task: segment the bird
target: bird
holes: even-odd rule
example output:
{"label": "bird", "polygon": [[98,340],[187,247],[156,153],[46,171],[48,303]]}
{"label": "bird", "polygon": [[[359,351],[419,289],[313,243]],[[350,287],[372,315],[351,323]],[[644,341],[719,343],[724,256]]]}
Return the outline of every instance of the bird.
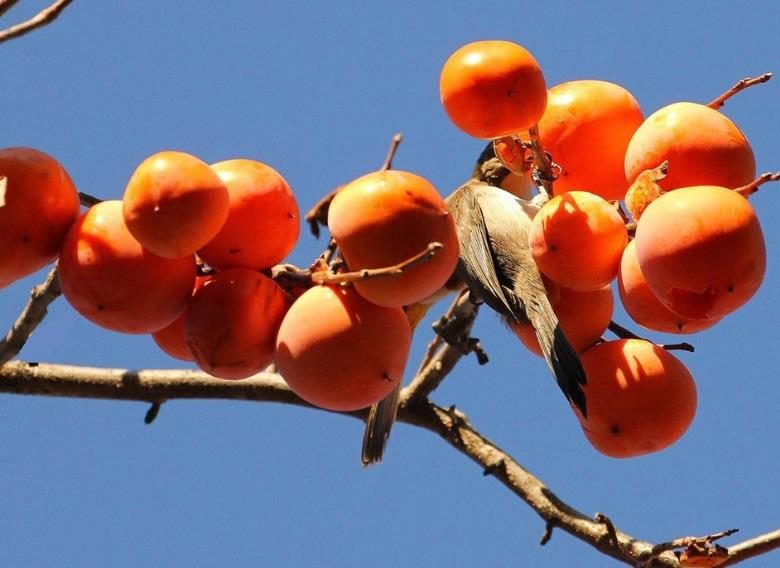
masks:
{"label": "bird", "polygon": [[[563,331],[550,303],[541,275],[532,256],[528,235],[532,220],[547,198],[545,191],[528,200],[525,186],[521,198],[500,186],[512,175],[495,155],[492,144],[488,144],[480,156],[470,178],[445,199],[456,225],[460,250],[458,263],[453,276],[445,288],[428,298],[405,308],[413,330],[438,299],[459,288],[468,287],[472,295],[486,304],[503,318],[506,323],[530,322],[534,329],[546,362],[564,396],[587,417],[584,389],[586,377],[578,355]],[[393,392],[370,409],[365,430],[361,457],[364,467],[382,460],[385,445],[396,416],[401,386],[400,381]]]}

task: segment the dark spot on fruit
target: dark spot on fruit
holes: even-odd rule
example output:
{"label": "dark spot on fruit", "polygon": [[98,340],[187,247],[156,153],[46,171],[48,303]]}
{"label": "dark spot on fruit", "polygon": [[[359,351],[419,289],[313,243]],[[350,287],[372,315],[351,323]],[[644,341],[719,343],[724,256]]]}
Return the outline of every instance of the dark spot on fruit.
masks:
{"label": "dark spot on fruit", "polygon": [[552,244],[548,246],[549,251],[553,252],[557,250],[557,245]]}
{"label": "dark spot on fruit", "polygon": [[610,432],[615,435],[621,434],[620,433],[621,431],[619,426],[615,425],[612,425],[610,428]]}
{"label": "dark spot on fruit", "polygon": [[29,235],[27,234],[23,234],[21,237],[21,241],[24,243],[29,243],[31,239]]}
{"label": "dark spot on fruit", "polygon": [[96,305],[98,311],[103,311],[105,308],[106,307],[102,304],[98,303],[97,306]]}
{"label": "dark spot on fruit", "polygon": [[727,289],[727,290],[729,293],[733,293],[735,289],[735,288],[733,284],[730,284]]}
{"label": "dark spot on fruit", "polygon": [[388,381],[392,382],[393,380],[390,375],[386,372],[382,372],[382,379]]}
{"label": "dark spot on fruit", "polygon": [[227,250],[229,254],[237,254],[241,252],[243,250],[239,248],[231,248]]}

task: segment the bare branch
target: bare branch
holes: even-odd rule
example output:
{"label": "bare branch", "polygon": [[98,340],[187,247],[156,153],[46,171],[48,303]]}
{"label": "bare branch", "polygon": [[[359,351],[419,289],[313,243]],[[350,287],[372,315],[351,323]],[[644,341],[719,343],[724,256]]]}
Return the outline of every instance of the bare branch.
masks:
{"label": "bare branch", "polygon": [[312,274],[312,281],[317,284],[328,284],[353,282],[369,278],[396,276],[403,274],[404,271],[414,266],[425,262],[431,259],[437,252],[443,248],[442,243],[434,242],[429,244],[425,249],[412,257],[392,266],[372,269],[364,269],[352,272],[334,274],[327,271],[316,272]]}
{"label": "bare branch", "polygon": [[17,4],[19,0],[0,0],[0,17],[2,17],[6,12],[12,8]]}
{"label": "bare branch", "polygon": [[[608,329],[618,337],[622,339],[636,339],[646,341],[650,341],[645,338],[638,335],[614,321],[609,322]],[[656,344],[660,347],[668,351],[679,350],[690,352],[694,352],[695,350],[694,346],[686,342],[680,342],[682,343],[664,344]]]}
{"label": "bare branch", "polygon": [[0,366],[9,361],[19,353],[31,335],[47,314],[48,306],[61,295],[56,265],[49,272],[45,281],[32,289],[29,301],[0,344]]}
{"label": "bare branch", "polygon": [[723,93],[718,97],[706,105],[707,106],[716,110],[722,108],[727,100],[738,93],[754,85],[760,84],[769,81],[772,77],[774,73],[768,72],[756,77],[747,77],[739,81],[729,89]]}
{"label": "bare branch", "polygon": [[[28,20],[0,31],[0,43],[26,34],[36,29],[52,23],[73,0],[57,0]],[[11,7],[16,2],[11,2],[11,6],[5,5],[0,5],[0,15]]]}
{"label": "bare branch", "polygon": [[780,180],[780,172],[765,172],[751,182],[743,186],[733,189],[746,198],[757,191],[760,186],[768,182]]}
{"label": "bare branch", "polygon": [[732,566],[738,563],[774,550],[780,548],[780,529],[749,539],[735,545],[728,547],[729,551],[728,560],[720,566]]}

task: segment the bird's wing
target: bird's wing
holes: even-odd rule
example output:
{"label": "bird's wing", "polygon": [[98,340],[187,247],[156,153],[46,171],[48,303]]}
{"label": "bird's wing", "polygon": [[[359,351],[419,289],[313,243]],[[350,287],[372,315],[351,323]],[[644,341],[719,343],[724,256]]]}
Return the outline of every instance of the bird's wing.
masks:
{"label": "bird's wing", "polygon": [[[501,282],[495,268],[496,262],[496,255],[489,238],[485,216],[474,189],[482,186],[474,186],[467,184],[455,191],[447,200],[450,211],[456,222],[460,247],[460,256],[457,272],[471,290],[496,311],[507,315],[516,313],[517,306],[507,298],[505,284]],[[473,218],[472,222],[463,222],[463,219]]]}

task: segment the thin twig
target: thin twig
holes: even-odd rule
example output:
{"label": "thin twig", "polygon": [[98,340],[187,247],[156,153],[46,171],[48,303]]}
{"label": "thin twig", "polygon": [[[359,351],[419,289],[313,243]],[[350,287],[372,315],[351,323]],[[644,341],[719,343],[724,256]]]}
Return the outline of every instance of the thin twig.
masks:
{"label": "thin twig", "polygon": [[310,231],[315,238],[319,238],[321,233],[320,226],[327,226],[327,222],[329,207],[335,196],[344,186],[340,185],[329,192],[323,197],[305,214],[304,219],[309,225]]}
{"label": "thin twig", "polygon": [[406,270],[416,265],[430,260],[437,252],[443,248],[442,243],[434,242],[428,245],[425,249],[412,257],[392,266],[372,269],[364,269],[351,272],[341,273],[332,273],[328,271],[323,271],[312,273],[312,281],[316,284],[326,284],[349,283],[370,278],[384,277],[401,275]]}
{"label": "thin twig", "polygon": [[9,10],[17,4],[19,0],[0,0],[0,18]]}
{"label": "thin twig", "polygon": [[79,197],[81,205],[89,208],[102,202],[102,200],[89,194],[83,192],[79,192]]}
{"label": "thin twig", "polygon": [[403,137],[401,133],[396,133],[391,140],[391,144],[385,159],[379,171],[384,171],[388,170],[392,168],[392,163],[394,159],[397,152],[399,146],[402,141]]}
{"label": "thin twig", "polygon": [[535,168],[534,177],[536,182],[538,178],[538,182],[549,197],[553,197],[553,183],[557,176],[554,170],[552,161],[549,156],[544,150],[542,146],[537,124],[529,129],[530,145],[530,150],[532,154]]}
{"label": "thin twig", "polygon": [[[52,23],[73,0],[57,0],[31,18],[23,22],[0,31],[0,43],[26,34],[36,29]],[[8,6],[3,11],[8,10]]]}
{"label": "thin twig", "polygon": [[732,546],[728,548],[729,552],[728,559],[721,566],[725,567],[734,565],[745,560],[761,555],[780,548],[780,528],[762,535],[747,540]]}
{"label": "thin twig", "polygon": [[733,189],[737,192],[747,198],[750,195],[756,192],[760,186],[768,182],[780,180],[780,171],[778,172],[766,172],[762,174],[757,178],[751,182],[743,186]]}
{"label": "thin twig", "polygon": [[56,264],[48,274],[44,282],[34,287],[30,294],[30,299],[0,344],[0,366],[14,358],[21,350],[31,335],[47,314],[49,305],[61,295]]}
{"label": "thin twig", "polygon": [[[645,338],[638,335],[614,321],[609,322],[608,329],[618,337],[622,339],[636,339],[650,342]],[[690,352],[694,352],[695,348],[692,344],[686,342],[665,344],[655,344],[662,348],[669,351],[678,350]]]}
{"label": "thin twig", "polygon": [[707,106],[716,110],[722,108],[727,100],[738,93],[754,85],[760,84],[769,81],[772,77],[774,73],[768,72],[756,77],[747,77],[742,79],[718,97],[706,105]]}

